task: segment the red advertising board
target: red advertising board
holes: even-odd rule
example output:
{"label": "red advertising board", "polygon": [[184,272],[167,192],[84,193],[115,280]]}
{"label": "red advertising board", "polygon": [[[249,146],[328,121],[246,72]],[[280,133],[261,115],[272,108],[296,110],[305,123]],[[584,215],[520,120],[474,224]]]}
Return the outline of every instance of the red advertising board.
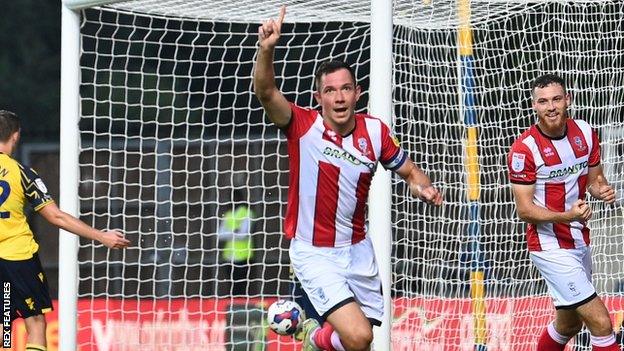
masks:
{"label": "red advertising board", "polygon": [[[228,319],[231,304],[242,304],[259,313],[261,306],[271,304],[272,299],[234,300],[230,299],[152,300],[80,299],[78,303],[78,351],[133,351],[138,348],[159,351],[226,351]],[[473,321],[471,301],[467,299],[396,298],[394,302],[394,320],[392,330],[392,351],[418,350],[423,351],[472,351],[474,347]],[[487,351],[512,351],[534,350],[535,340],[544,328],[553,318],[553,311],[549,298],[545,297],[526,298],[490,299],[486,301]],[[276,351],[290,351],[300,349],[291,337],[280,337],[268,331],[265,342],[257,342],[255,350]],[[49,351],[58,351],[58,315],[56,311],[47,314]],[[21,351],[25,345],[25,329],[20,319],[13,324],[12,350]],[[604,299],[612,312],[614,323],[622,324],[624,305],[624,298],[608,298]],[[255,330],[266,331],[260,325],[255,324]],[[233,329],[241,330],[250,329],[243,325]]]}

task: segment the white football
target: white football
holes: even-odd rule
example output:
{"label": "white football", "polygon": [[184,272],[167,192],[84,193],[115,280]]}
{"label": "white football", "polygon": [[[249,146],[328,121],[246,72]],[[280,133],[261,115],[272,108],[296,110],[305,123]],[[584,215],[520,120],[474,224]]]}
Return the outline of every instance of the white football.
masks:
{"label": "white football", "polygon": [[281,299],[269,305],[267,319],[271,330],[281,335],[291,335],[300,329],[305,318],[304,312],[300,305],[293,301]]}

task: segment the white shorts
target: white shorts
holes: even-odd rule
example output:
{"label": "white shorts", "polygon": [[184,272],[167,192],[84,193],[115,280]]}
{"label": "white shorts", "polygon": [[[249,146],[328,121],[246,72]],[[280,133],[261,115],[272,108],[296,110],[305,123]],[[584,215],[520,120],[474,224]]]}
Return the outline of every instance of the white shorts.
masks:
{"label": "white shorts", "polygon": [[338,308],[352,301],[357,302],[365,315],[373,325],[381,325],[384,303],[382,296],[381,283],[371,241],[367,238],[356,244],[345,247],[316,247],[295,238],[291,241],[289,253],[293,269],[302,286],[317,312],[325,318]]}
{"label": "white shorts", "polygon": [[546,282],[553,300],[554,304],[557,309],[573,309],[593,299],[596,295],[596,290],[592,283],[592,276],[591,249],[588,247],[573,249],[554,249],[543,251],[535,251],[530,253],[530,258],[539,271]]}

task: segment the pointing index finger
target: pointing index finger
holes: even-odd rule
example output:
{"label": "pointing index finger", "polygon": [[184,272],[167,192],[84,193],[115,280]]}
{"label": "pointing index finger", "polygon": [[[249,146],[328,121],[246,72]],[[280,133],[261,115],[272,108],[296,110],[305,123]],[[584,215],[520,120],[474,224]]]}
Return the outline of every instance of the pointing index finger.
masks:
{"label": "pointing index finger", "polygon": [[278,25],[280,28],[282,24],[286,13],[286,6],[284,5],[282,5],[281,9],[280,7],[280,12],[278,20]]}

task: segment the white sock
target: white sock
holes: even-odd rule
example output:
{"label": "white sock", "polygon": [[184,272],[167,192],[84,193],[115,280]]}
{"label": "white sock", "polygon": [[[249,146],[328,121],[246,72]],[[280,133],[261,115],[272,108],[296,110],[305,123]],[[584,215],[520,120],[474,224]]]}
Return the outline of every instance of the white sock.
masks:
{"label": "white sock", "polygon": [[557,332],[554,326],[554,322],[551,322],[547,327],[547,329],[548,333],[553,340],[560,344],[565,345],[571,338],[560,334]]}
{"label": "white sock", "polygon": [[333,331],[331,337],[331,342],[333,347],[338,351],[346,351],[340,340],[338,333],[335,331]]}
{"label": "white sock", "polygon": [[615,336],[616,335],[612,333],[612,334],[605,336],[598,336],[590,335],[591,343],[592,345],[600,347],[604,347],[612,345],[616,342]]}

